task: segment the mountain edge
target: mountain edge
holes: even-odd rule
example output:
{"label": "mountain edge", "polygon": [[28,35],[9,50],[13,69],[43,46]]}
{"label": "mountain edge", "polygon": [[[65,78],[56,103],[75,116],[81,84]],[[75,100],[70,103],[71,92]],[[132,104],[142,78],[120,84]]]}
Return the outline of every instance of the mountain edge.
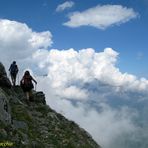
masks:
{"label": "mountain edge", "polygon": [[39,92],[33,91],[33,102],[26,102],[26,97],[20,86],[12,87],[11,83],[7,76],[5,69],[2,63],[0,63],[0,147],[3,146],[7,147],[7,146],[15,148],[101,148],[84,129],[80,128],[76,123],[67,119],[63,116],[52,109],[47,105],[44,93],[40,91]]}

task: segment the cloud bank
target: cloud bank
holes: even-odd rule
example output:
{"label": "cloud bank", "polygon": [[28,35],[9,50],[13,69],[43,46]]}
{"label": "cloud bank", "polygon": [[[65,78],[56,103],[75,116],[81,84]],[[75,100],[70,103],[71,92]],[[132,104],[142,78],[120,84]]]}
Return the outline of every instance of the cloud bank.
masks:
{"label": "cloud bank", "polygon": [[131,8],[124,7],[121,5],[101,5],[103,6],[97,5],[96,7],[90,8],[82,12],[73,12],[73,13],[69,15],[69,21],[64,23],[65,26],[73,27],[87,26],[91,26],[100,29],[105,29],[111,26],[115,25],[119,25],[129,21],[130,20],[135,18],[139,15]]}
{"label": "cloud bank", "polygon": [[129,148],[133,147],[136,148],[140,147],[145,148],[148,144],[145,139],[148,137],[147,132],[147,124],[148,120],[144,115],[147,111],[146,107],[148,102],[148,81],[144,78],[139,79],[135,76],[127,73],[121,73],[119,69],[115,66],[118,58],[119,53],[114,50],[110,48],[106,48],[101,52],[95,52],[95,49],[90,48],[77,51],[73,49],[66,50],[62,50],[52,49],[50,51],[44,50],[37,51],[32,57],[38,61],[40,61],[41,55],[46,55],[44,59],[42,57],[42,67],[46,67],[48,69],[47,73],[47,77],[43,77],[38,79],[40,85],[39,89],[43,89],[46,93],[47,96],[51,96],[47,101],[51,106],[59,112],[63,114],[68,118],[75,121],[81,126],[87,130],[99,144],[106,148]]}
{"label": "cloud bank", "polygon": [[61,12],[65,10],[66,9],[68,9],[74,6],[74,2],[72,1],[67,1],[57,6],[56,11],[57,12]]}
{"label": "cloud bank", "polygon": [[20,61],[23,66],[24,64],[23,68],[28,65],[29,65],[32,60],[32,54],[38,49],[44,49],[52,45],[53,41],[52,40],[52,36],[51,32],[47,31],[41,32],[35,32],[25,24],[19,22],[2,19],[0,21],[0,46],[1,56],[0,58],[7,67],[13,60],[17,60],[19,63]]}
{"label": "cloud bank", "polygon": [[0,29],[1,33],[0,38],[0,58],[7,68],[12,61],[12,60],[16,60],[20,69],[20,77],[24,69],[27,68],[31,69],[34,73],[34,77],[37,79],[39,86],[37,86],[37,90],[43,90],[46,94],[47,102],[52,108],[66,116],[68,118],[74,121],[87,130],[100,145],[105,148],[132,148],[130,147],[139,148],[147,148],[148,144],[147,140],[148,136],[148,120],[147,116],[148,108],[147,110],[148,100],[148,80],[144,78],[139,79],[134,75],[126,73],[121,73],[119,69],[116,65],[118,59],[119,53],[111,48],[106,48],[100,52],[96,52],[93,48],[82,49],[78,51],[72,48],[67,50],[61,50],[55,49],[47,50],[52,44],[52,35],[50,31],[36,32],[31,29],[25,24],[14,21],[6,20],[0,20]]}

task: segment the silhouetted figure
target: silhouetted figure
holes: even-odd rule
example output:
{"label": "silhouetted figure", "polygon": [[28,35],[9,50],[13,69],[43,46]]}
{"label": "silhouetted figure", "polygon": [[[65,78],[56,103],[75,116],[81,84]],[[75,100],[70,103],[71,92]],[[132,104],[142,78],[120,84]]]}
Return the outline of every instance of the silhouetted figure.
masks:
{"label": "silhouetted figure", "polygon": [[30,100],[28,101],[33,101],[31,100],[32,98],[32,90],[34,87],[32,81],[36,82],[34,83],[37,84],[37,81],[31,76],[29,71],[25,71],[23,78],[21,80],[21,86],[23,90],[26,94],[27,101]]}
{"label": "silhouetted figure", "polygon": [[16,84],[16,77],[18,73],[19,69],[18,71],[18,65],[17,67],[16,61],[12,61],[14,62],[11,64],[9,69],[12,83],[14,87]]}

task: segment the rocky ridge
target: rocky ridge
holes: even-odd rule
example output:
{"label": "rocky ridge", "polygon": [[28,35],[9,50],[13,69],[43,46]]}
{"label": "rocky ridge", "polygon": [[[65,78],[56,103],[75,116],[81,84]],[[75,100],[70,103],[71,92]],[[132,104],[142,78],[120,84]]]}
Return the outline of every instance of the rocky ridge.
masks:
{"label": "rocky ridge", "polygon": [[91,137],[84,129],[80,128],[77,124],[72,121],[67,120],[65,117],[51,109],[46,103],[45,96],[43,92],[33,92],[34,101],[28,105],[25,100],[26,100],[24,93],[20,87],[21,86],[12,87],[10,82],[6,74],[4,66],[0,62],[0,144],[11,144],[11,147],[16,148],[101,148]]}

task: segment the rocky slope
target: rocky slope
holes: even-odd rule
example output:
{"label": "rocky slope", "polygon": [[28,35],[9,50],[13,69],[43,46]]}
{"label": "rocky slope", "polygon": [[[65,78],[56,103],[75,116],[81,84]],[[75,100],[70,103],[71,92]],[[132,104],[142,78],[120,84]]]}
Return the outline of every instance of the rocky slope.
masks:
{"label": "rocky slope", "polygon": [[4,67],[0,62],[0,146],[8,145],[14,148],[101,148],[91,137],[88,133],[72,121],[68,120],[60,114],[57,113],[49,107],[46,103],[45,97],[43,92],[33,92],[34,101],[27,104],[25,100],[27,100],[22,90],[19,86],[12,87],[10,82],[7,76]]}

